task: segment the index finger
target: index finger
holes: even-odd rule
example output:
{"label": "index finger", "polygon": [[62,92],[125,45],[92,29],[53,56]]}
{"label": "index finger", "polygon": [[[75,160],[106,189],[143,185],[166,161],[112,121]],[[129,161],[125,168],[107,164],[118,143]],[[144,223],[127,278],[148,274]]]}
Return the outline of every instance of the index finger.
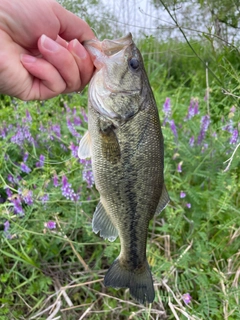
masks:
{"label": "index finger", "polygon": [[56,2],[53,8],[54,11],[56,15],[59,20],[60,26],[59,35],[64,39],[68,41],[70,41],[74,39],[78,39],[80,43],[81,42],[91,39],[96,38],[93,32],[88,24],[83,20],[76,16],[76,15],[65,9],[58,3]]}

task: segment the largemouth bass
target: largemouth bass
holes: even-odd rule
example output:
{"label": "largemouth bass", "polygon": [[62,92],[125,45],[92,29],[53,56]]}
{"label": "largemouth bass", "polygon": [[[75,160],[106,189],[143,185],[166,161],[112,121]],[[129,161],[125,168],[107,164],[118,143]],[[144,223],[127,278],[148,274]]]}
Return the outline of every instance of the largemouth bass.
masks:
{"label": "largemouth bass", "polygon": [[121,251],[118,257],[110,267],[105,276],[104,285],[119,288],[125,287],[129,288],[131,296],[141,303],[153,302],[155,296],[151,272],[146,257],[146,250],[148,227],[150,220],[164,209],[169,201],[169,197],[164,184],[164,152],[163,139],[157,107],[144,67],[141,55],[132,39],[133,35],[129,34],[125,37],[114,40],[88,40],[83,44],[91,56],[96,69],[89,86],[88,121],[88,131],[81,140],[78,153],[80,158],[91,157],[96,187],[100,194],[100,201],[95,210],[92,223],[93,231],[105,239],[113,242],[119,235],[121,246]]}

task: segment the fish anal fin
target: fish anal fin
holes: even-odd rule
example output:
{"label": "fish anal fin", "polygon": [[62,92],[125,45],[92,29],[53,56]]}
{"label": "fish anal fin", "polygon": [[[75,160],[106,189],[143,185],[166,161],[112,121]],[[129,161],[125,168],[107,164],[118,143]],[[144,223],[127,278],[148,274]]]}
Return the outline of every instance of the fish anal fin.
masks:
{"label": "fish anal fin", "polygon": [[165,184],[163,184],[162,193],[156,210],[155,215],[156,215],[160,214],[162,210],[166,207],[170,200]]}
{"label": "fish anal fin", "polygon": [[112,242],[118,237],[118,232],[116,228],[113,224],[111,220],[100,200],[98,204],[94,213],[92,224],[92,228],[95,234],[97,234],[100,230],[100,236]]}
{"label": "fish anal fin", "polygon": [[122,266],[118,257],[110,267],[105,276],[104,280],[104,284],[106,287],[123,288],[129,288],[131,296],[139,302],[139,303],[144,304],[145,302],[152,303],[154,300],[155,296],[152,277],[150,269],[148,264],[146,260],[144,268],[141,268],[141,272],[138,272],[138,270],[129,270]]}
{"label": "fish anal fin", "polygon": [[80,159],[84,159],[90,157],[91,157],[91,140],[90,135],[88,130],[84,135],[80,141],[78,152],[78,156]]}

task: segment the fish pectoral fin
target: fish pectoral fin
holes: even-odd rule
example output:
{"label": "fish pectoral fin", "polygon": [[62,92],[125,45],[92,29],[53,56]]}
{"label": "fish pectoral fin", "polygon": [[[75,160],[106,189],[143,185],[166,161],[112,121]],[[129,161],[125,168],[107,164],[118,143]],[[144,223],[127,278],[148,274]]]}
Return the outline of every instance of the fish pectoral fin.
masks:
{"label": "fish pectoral fin", "polygon": [[121,154],[120,149],[120,147],[113,125],[109,125],[109,126],[102,128],[100,132],[101,136],[101,149],[103,157],[108,161],[113,164],[117,163],[120,159]]}
{"label": "fish pectoral fin", "polygon": [[98,204],[94,213],[92,224],[92,228],[93,230],[96,235],[100,230],[100,236],[112,242],[118,237],[118,232],[111,220],[105,209],[100,201]]}
{"label": "fish pectoral fin", "polygon": [[79,145],[78,152],[78,156],[80,159],[84,159],[90,157],[91,157],[91,140],[90,136],[89,131],[87,131],[82,138]]}
{"label": "fish pectoral fin", "polygon": [[163,184],[162,192],[157,208],[155,213],[156,215],[160,214],[162,210],[166,207],[170,200],[165,184]]}

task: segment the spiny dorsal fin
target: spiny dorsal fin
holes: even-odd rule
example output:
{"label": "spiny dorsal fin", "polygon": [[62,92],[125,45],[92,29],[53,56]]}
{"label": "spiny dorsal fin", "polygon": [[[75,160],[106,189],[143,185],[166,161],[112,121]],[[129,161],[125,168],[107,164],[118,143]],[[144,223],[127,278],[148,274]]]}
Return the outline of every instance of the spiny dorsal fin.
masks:
{"label": "spiny dorsal fin", "polygon": [[80,159],[84,159],[90,157],[91,157],[91,140],[90,136],[89,131],[87,131],[82,138],[80,142],[78,152],[78,156]]}
{"label": "spiny dorsal fin", "polygon": [[100,201],[98,204],[94,213],[92,224],[92,227],[93,231],[97,234],[100,230],[100,236],[112,242],[118,237],[118,232],[116,228],[113,224],[110,218],[105,209]]}
{"label": "spiny dorsal fin", "polygon": [[161,196],[155,213],[156,215],[160,214],[160,213],[167,205],[170,200],[165,184],[163,184],[163,187]]}

